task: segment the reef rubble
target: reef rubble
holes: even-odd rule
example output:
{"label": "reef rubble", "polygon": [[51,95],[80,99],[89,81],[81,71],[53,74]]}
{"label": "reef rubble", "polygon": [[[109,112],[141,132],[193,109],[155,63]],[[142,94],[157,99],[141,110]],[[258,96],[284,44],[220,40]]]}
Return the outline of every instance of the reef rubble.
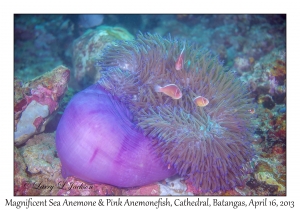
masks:
{"label": "reef rubble", "polygon": [[15,126],[14,139],[15,145],[20,145],[24,143],[32,136],[36,134],[40,133],[44,131],[45,127],[50,120],[55,114],[59,107],[59,103],[67,89],[67,85],[70,77],[70,70],[63,66],[58,66],[58,67],[28,82],[24,83],[18,79],[14,79],[14,116]]}

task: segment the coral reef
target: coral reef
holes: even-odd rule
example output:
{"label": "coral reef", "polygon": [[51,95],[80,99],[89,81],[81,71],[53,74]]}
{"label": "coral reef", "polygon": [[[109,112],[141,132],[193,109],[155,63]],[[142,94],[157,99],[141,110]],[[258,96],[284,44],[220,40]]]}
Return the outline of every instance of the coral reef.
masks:
{"label": "coral reef", "polygon": [[193,195],[193,193],[188,191],[188,187],[187,187],[186,183],[184,183],[183,178],[177,176],[173,176],[175,177],[168,178],[163,181],[162,180],[159,184],[160,188],[160,195]]}
{"label": "coral reef", "polygon": [[39,134],[28,140],[24,146],[20,148],[15,148],[15,154],[18,154],[19,158],[15,160],[15,173],[20,174],[22,170],[23,175],[21,180],[19,175],[15,176],[15,180],[14,184],[15,188],[15,195],[56,195],[58,192],[57,182],[58,184],[64,180],[61,175],[61,166],[60,161],[57,156],[55,146],[54,134]]}
{"label": "coral reef", "polygon": [[[286,156],[288,152],[286,146],[286,54],[286,15],[194,15],[189,14],[169,15],[116,15],[110,14],[97,17],[88,24],[81,20],[80,15],[52,15],[16,14],[14,25],[14,106],[15,131],[17,139],[14,151],[14,195],[180,195],[234,195],[286,195]],[[186,50],[182,45],[184,39],[197,43],[214,53],[219,55],[225,66],[236,72],[236,78],[243,82],[239,88],[247,90],[255,100],[253,106],[247,110],[257,121],[258,126],[254,134],[252,134],[255,157],[250,163],[253,169],[252,173],[241,177],[241,182],[247,185],[214,192],[207,192],[196,186],[188,176],[170,178],[139,187],[127,188],[120,188],[102,183],[92,184],[71,176],[64,179],[60,174],[61,167],[54,143],[54,134],[44,134],[50,132],[55,132],[64,110],[74,94],[91,84],[96,83],[108,67],[115,65],[111,61],[102,69],[95,65],[95,61],[106,52],[105,47],[110,46],[112,51],[122,45],[118,40],[134,40],[132,35],[140,31],[168,37],[170,33],[178,45],[176,49],[177,54],[172,58],[174,62],[178,61],[178,54],[182,53],[184,67],[190,68],[191,64],[187,56],[189,45]],[[74,67],[74,71],[69,72],[70,81],[68,90],[64,90],[64,94],[58,96],[52,88],[51,76],[29,87],[32,79],[61,64]],[[138,62],[128,62],[124,60],[118,64],[122,71],[130,70]],[[144,92],[146,104],[153,104],[152,97],[153,90]],[[135,114],[129,119],[134,122],[132,129],[144,132],[137,124],[138,120]],[[164,170],[174,169],[173,165],[166,161],[160,164]],[[208,105],[201,108],[206,111],[210,106],[212,100],[202,95],[209,101]],[[128,98],[122,103],[127,111],[131,112],[125,105],[132,99]],[[148,51],[148,46],[141,44],[145,48],[138,53],[144,55],[144,51]],[[92,30],[87,29],[103,23],[108,26],[101,26]],[[165,143],[154,137],[153,143]],[[56,81],[66,79],[57,74]],[[171,84],[167,81],[157,85],[164,86]],[[138,94],[134,94],[132,100],[139,100]],[[163,93],[155,93],[164,98],[169,98]],[[125,147],[132,151],[131,143]],[[171,124],[179,120],[175,117]],[[123,57],[132,57],[131,53]],[[144,90],[145,84],[138,90]],[[171,103],[171,97],[165,104]],[[116,57],[110,61],[121,59]],[[117,82],[117,87],[123,86]],[[135,85],[140,88],[141,83]],[[103,167],[104,172],[108,167]],[[160,63],[159,59],[154,62]],[[119,97],[114,96],[113,100]],[[131,174],[130,179],[134,178]]]}
{"label": "coral reef", "polygon": [[40,134],[40,136],[36,137],[33,138],[28,141],[25,146],[20,149],[22,155],[24,159],[24,161],[27,167],[27,171],[32,174],[43,173],[43,174],[47,174],[53,176],[53,174],[60,174],[60,163],[59,158],[55,157],[56,153],[55,146],[53,140],[53,135],[49,136],[49,134]]}
{"label": "coral reef", "polygon": [[250,72],[242,72],[241,80],[246,81],[246,80],[250,81],[250,87],[251,95],[256,98],[257,105],[255,111],[259,125],[255,133],[256,140],[254,143],[255,150],[257,151],[257,158],[254,165],[255,165],[254,172],[247,184],[251,189],[254,195],[286,195],[285,185],[286,187],[286,99],[286,76],[285,51],[275,49],[255,62],[254,66]]}
{"label": "coral reef", "polygon": [[[286,114],[279,112],[280,108],[273,108],[272,112],[268,109],[259,109],[260,118],[261,120],[260,125],[260,129],[256,130],[257,140],[255,147],[259,156],[255,162],[255,166],[254,175],[252,178],[252,182],[257,184],[251,184],[251,182],[248,184],[255,190],[255,194],[274,195],[286,195],[285,185],[286,187]],[[279,106],[276,103],[275,107]],[[283,107],[283,105],[279,105]]]}
{"label": "coral reef", "polygon": [[84,34],[74,41],[73,48],[73,57],[74,75],[76,80],[82,87],[86,87],[94,83],[99,80],[100,76],[100,72],[95,68],[95,58],[99,57],[99,53],[101,53],[103,48],[108,45],[113,45],[115,41],[120,40],[130,40],[134,38],[126,29],[118,27],[100,26],[93,30],[87,30]]}
{"label": "coral reef", "polygon": [[238,57],[235,59],[234,66],[237,70],[238,72],[249,71],[250,71],[252,66],[251,65],[253,64],[254,60],[253,58],[248,58],[250,59]]}
{"label": "coral reef", "polygon": [[18,145],[22,143],[27,139],[32,136],[43,122],[44,118],[48,117],[49,113],[48,106],[46,105],[42,105],[33,100],[26,108],[22,113],[21,117],[17,125],[16,131],[14,137],[15,137],[15,141]]}
{"label": "coral reef", "polygon": [[14,140],[16,145],[22,144],[33,135],[44,131],[46,125],[55,113],[59,106],[59,102],[62,97],[67,89],[67,84],[69,80],[70,76],[70,70],[63,66],[59,66],[51,71],[26,83],[22,84],[20,80],[15,79],[15,95],[14,107],[15,129],[15,136]]}
{"label": "coral reef", "polygon": [[14,195],[22,195],[39,194],[38,192],[36,193],[29,192],[30,189],[28,189],[26,188],[26,184],[29,180],[29,179],[25,171],[26,171],[26,166],[24,162],[24,160],[18,149],[15,146],[14,151]]}

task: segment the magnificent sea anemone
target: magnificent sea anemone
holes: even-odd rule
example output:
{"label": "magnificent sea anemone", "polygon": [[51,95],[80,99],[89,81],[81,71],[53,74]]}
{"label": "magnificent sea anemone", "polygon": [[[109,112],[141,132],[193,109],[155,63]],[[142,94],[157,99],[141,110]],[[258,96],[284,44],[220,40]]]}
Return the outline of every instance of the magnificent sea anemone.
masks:
{"label": "magnificent sea anemone", "polygon": [[[243,185],[243,177],[251,170],[249,162],[253,159],[254,154],[251,144],[254,129],[253,116],[249,111],[254,107],[247,91],[247,87],[236,78],[233,72],[225,70],[218,58],[196,44],[149,34],[145,35],[139,34],[136,40],[130,41],[121,41],[106,48],[96,64],[101,72],[101,78],[98,83],[75,96],[67,107],[58,127],[56,140],[58,153],[61,159],[65,176],[72,175],[90,182],[104,182],[123,187],[135,186],[159,180],[172,175],[176,173],[192,182],[196,188],[201,188],[202,192],[233,189],[234,187]],[[164,93],[157,91],[157,87],[165,87],[171,84],[180,89],[180,97],[175,99]],[[204,105],[200,106],[195,103],[195,98],[200,97],[206,100]],[[112,175],[120,181],[114,181],[107,177]]]}

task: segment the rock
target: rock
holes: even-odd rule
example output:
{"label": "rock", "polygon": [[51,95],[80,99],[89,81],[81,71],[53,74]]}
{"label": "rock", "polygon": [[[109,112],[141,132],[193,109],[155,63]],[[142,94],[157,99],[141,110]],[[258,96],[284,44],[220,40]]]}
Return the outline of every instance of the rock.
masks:
{"label": "rock", "polygon": [[265,172],[257,172],[259,173],[255,174],[255,178],[259,181],[266,182],[266,184],[270,185],[274,185],[278,187],[278,191],[285,191],[285,187],[277,182],[276,180],[271,173]]}
{"label": "rock", "polygon": [[15,79],[15,96],[14,112],[15,124],[15,130],[14,137],[15,145],[19,146],[28,140],[32,135],[40,133],[44,131],[46,125],[49,121],[54,115],[59,106],[59,102],[67,89],[67,84],[69,80],[70,76],[70,70],[63,66],[59,66],[51,71],[24,84],[19,80]]}
{"label": "rock", "polygon": [[[26,174],[28,174],[28,178],[25,186],[32,191],[26,192],[26,195],[32,195],[33,191],[39,195],[56,195],[59,189],[58,187],[58,183],[62,183],[64,179],[61,175],[61,164],[56,152],[55,141],[55,133],[41,133],[43,134],[36,135],[32,138],[29,139],[23,147],[19,148],[20,154],[23,156],[26,170]],[[25,170],[23,166],[22,171]]]}
{"label": "rock", "polygon": [[22,143],[26,140],[33,134],[35,133],[38,127],[42,122],[44,117],[45,119],[49,114],[49,110],[47,105],[42,105],[34,100],[27,106],[27,107],[23,112],[21,117],[17,125],[17,130],[15,133],[15,141],[18,145],[18,143]]}
{"label": "rock", "polygon": [[84,34],[74,41],[73,48],[73,64],[75,76],[75,79],[81,86],[86,87],[98,81],[100,77],[99,71],[95,67],[96,59],[99,58],[103,49],[118,40],[129,40],[135,38],[125,29],[120,27],[100,26],[95,29],[87,30]]}
{"label": "rock", "polygon": [[187,192],[188,188],[183,178],[177,176],[173,176],[175,177],[168,178],[163,182],[159,183],[160,189],[160,194],[158,195],[193,195],[193,193],[191,192]]}
{"label": "rock", "polygon": [[25,195],[26,187],[25,183],[29,181],[29,179],[25,171],[26,171],[26,166],[24,162],[24,160],[18,149],[18,148],[15,147],[14,150],[14,195]]}
{"label": "rock", "polygon": [[28,172],[32,174],[42,173],[43,174],[51,174],[60,173],[60,160],[56,157],[56,150],[55,145],[54,134],[40,134],[36,136],[35,136],[29,140],[28,141],[25,146],[21,148],[21,152],[24,158],[24,161],[27,167]]}
{"label": "rock", "polygon": [[238,57],[236,58],[235,58],[234,62],[234,66],[238,72],[250,71],[251,70],[251,66],[253,62],[251,64],[251,59],[244,58],[242,57]]}

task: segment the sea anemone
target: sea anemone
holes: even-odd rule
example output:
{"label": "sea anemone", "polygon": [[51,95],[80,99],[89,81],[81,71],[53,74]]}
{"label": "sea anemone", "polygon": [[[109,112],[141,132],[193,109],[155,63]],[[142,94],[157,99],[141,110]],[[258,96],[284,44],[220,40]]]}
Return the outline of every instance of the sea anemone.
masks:
{"label": "sea anemone", "polygon": [[[101,70],[101,78],[98,83],[108,92],[119,100],[121,104],[131,112],[133,125],[135,130],[143,133],[151,142],[155,155],[162,160],[165,166],[174,168],[178,174],[192,182],[195,187],[200,188],[203,192],[233,189],[234,187],[243,185],[243,178],[251,169],[249,163],[252,159],[254,154],[251,144],[254,129],[253,116],[248,110],[252,109],[253,105],[246,87],[231,71],[226,71],[218,57],[194,43],[149,34],[145,35],[139,34],[136,40],[130,41],[121,41],[105,49],[103,54],[96,64]],[[164,86],[170,84],[176,84],[182,92],[182,97],[176,100],[165,94],[154,91],[157,85]],[[204,107],[200,107],[195,104],[193,98],[202,96],[209,100],[209,104]],[[175,62],[182,53],[184,57],[184,62],[181,70],[175,70]]]}

